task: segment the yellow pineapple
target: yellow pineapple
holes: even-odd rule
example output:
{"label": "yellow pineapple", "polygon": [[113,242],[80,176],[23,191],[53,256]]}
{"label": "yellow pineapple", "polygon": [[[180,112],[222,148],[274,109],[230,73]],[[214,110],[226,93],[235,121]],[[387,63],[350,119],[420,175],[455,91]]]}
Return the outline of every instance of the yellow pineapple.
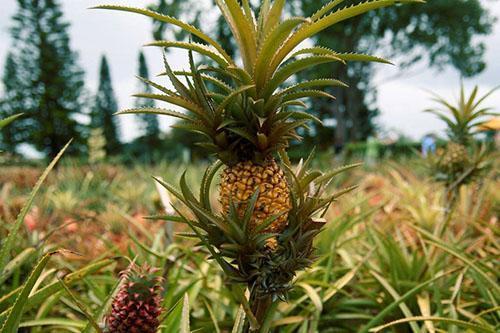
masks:
{"label": "yellow pineapple", "polygon": [[238,214],[242,217],[253,194],[258,190],[258,199],[257,199],[250,224],[251,230],[255,230],[257,226],[276,216],[277,218],[266,228],[262,231],[276,233],[280,233],[286,227],[288,212],[291,209],[289,185],[283,171],[273,158],[261,164],[257,164],[250,161],[241,162],[231,167],[226,167],[221,176],[220,189],[220,201],[225,213],[229,213],[230,202],[232,201],[237,208]]}

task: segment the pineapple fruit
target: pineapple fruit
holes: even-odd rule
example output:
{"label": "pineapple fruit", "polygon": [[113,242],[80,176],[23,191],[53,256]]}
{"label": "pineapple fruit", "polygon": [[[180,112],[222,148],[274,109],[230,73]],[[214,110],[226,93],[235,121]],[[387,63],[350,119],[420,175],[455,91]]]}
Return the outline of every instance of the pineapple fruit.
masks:
{"label": "pineapple fruit", "polygon": [[450,173],[456,172],[463,171],[468,164],[469,160],[468,153],[466,147],[460,144],[453,142],[449,142],[441,158],[440,163],[440,168],[445,171]]}
{"label": "pineapple fruit", "polygon": [[112,303],[111,311],[106,318],[105,332],[110,333],[153,333],[157,332],[159,325],[159,317],[162,312],[161,306],[163,289],[160,283],[161,279],[155,275],[155,270],[147,266],[139,267],[132,263],[129,268],[122,273],[123,283]]}
{"label": "pineapple fruit", "polygon": [[288,213],[291,208],[290,197],[290,188],[284,173],[281,168],[273,158],[262,164],[256,164],[251,161],[241,162],[231,167],[226,167],[222,174],[220,185],[220,202],[226,215],[229,211],[231,201],[236,204],[239,216],[243,217],[245,211],[248,203],[253,194],[258,190],[258,196],[250,223],[250,229],[255,231],[255,228],[274,216],[277,217],[263,232],[280,233],[286,228]]}

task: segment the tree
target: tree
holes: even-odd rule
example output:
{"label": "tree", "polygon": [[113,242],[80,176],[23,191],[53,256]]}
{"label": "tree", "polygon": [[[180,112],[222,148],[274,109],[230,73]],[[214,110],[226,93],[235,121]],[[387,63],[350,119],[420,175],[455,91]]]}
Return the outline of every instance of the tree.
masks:
{"label": "tree", "polygon": [[[175,17],[179,15],[182,11],[182,7],[185,3],[190,1],[180,0],[157,0],[157,4],[149,6],[149,9],[169,16]],[[153,21],[154,26],[153,27],[153,36],[155,40],[162,40],[167,30],[168,24],[163,22]]]}
{"label": "tree", "polygon": [[84,149],[83,126],[77,119],[82,113],[83,71],[77,66],[77,54],[71,50],[68,31],[69,24],[64,21],[59,3],[55,0],[17,0],[18,9],[13,18],[14,23],[11,32],[13,43],[5,64],[5,71],[3,79],[5,96],[0,106],[0,118],[22,112],[26,115],[14,123],[3,136],[3,143],[14,149],[21,143],[27,143],[51,157],[55,156],[70,139],[74,139],[68,153],[79,153]]}
{"label": "tree", "polygon": [[[5,94],[0,102],[0,119],[3,119],[15,114],[23,109],[23,99],[21,94],[22,90],[14,88],[22,83],[18,81],[16,66],[13,54],[9,52],[7,55],[4,70],[3,80],[5,92]],[[16,147],[16,142],[22,142],[22,137],[26,131],[19,131],[19,125],[16,130],[12,130],[13,126],[7,126],[0,134],[0,151],[3,150],[11,152],[14,152]]]}
{"label": "tree", "polygon": [[[141,122],[143,133],[143,137],[146,142],[152,145],[158,142],[160,131],[158,116],[153,114],[139,114],[138,117]],[[138,76],[145,79],[149,79],[149,73],[145,57],[142,51],[139,54],[138,62],[139,60]],[[154,108],[155,104],[152,99],[138,98],[135,102],[135,108]],[[140,85],[140,93],[152,93],[151,86],[141,80]]]}
{"label": "tree", "polygon": [[[340,52],[355,49],[359,52],[379,55],[398,60],[398,65],[407,70],[415,65],[424,63],[439,70],[451,66],[467,77],[480,73],[485,67],[483,59],[485,47],[476,37],[490,33],[493,20],[478,0],[432,0],[425,4],[386,8],[351,19],[322,32],[318,36],[319,43]],[[324,77],[326,72],[330,76],[341,80],[350,85],[349,89],[330,89],[337,98],[337,102],[319,101],[310,106],[311,110],[322,119],[334,118],[337,125],[333,128],[316,128],[319,135],[311,139],[315,143],[325,145],[342,145],[349,141],[364,140],[375,131],[372,119],[380,112],[375,106],[376,90],[373,86],[372,79],[374,75],[373,65],[369,63],[352,63],[347,66],[331,65],[318,66],[314,73],[304,73],[309,76]],[[301,0],[295,14],[311,15],[318,7],[318,0]],[[345,6],[357,4],[360,0],[344,1]]]}
{"label": "tree", "polygon": [[102,128],[106,142],[105,149],[107,155],[113,155],[119,153],[121,150],[121,143],[119,139],[119,129],[118,118],[113,115],[119,110],[112,86],[110,71],[106,57],[103,54],[101,61],[99,79],[99,84],[91,114],[91,128]]}

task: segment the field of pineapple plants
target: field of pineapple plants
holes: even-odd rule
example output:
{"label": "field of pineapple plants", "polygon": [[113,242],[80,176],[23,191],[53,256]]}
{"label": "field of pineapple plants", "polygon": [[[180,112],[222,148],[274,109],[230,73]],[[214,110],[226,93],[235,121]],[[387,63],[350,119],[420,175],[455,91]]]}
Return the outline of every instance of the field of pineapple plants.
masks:
{"label": "field of pineapple plants", "polygon": [[[263,0],[260,11],[254,13],[248,1],[216,0],[236,42],[239,54],[232,56],[216,41],[189,23],[145,9],[108,5],[98,6],[95,10],[120,11],[144,16],[181,28],[192,36],[190,42],[154,41],[152,47],[188,49],[189,70],[171,69],[168,53],[163,55],[164,71],[155,81],[140,77],[156,92],[137,94],[141,98],[162,102],[165,108],[147,107],[123,110],[119,114],[153,114],[178,118],[177,128],[204,136],[199,145],[212,161],[190,164],[171,162],[121,164],[98,157],[89,164],[64,156],[70,141],[47,166],[10,164],[0,168],[0,333],[29,332],[202,332],[213,333],[448,332],[498,332],[500,328],[499,243],[498,217],[500,196],[495,143],[478,141],[476,134],[496,111],[487,107],[487,98],[496,91],[460,90],[458,102],[431,95],[436,105],[427,115],[441,119],[447,126],[446,143],[424,159],[417,151],[410,158],[396,160],[382,159],[368,164],[322,152],[291,159],[287,154],[291,142],[300,142],[299,129],[319,120],[309,113],[303,98],[334,97],[320,89],[331,86],[348,88],[343,82],[329,77],[293,82],[289,78],[316,65],[335,62],[391,62],[371,55],[336,52],[320,45],[301,48],[302,43],[328,27],[375,9],[420,1],[374,0],[343,8],[338,0],[331,1],[309,17],[283,18],[284,0]],[[8,128],[23,115],[0,120],[0,128]],[[198,63],[203,56],[209,59],[209,65]]]}

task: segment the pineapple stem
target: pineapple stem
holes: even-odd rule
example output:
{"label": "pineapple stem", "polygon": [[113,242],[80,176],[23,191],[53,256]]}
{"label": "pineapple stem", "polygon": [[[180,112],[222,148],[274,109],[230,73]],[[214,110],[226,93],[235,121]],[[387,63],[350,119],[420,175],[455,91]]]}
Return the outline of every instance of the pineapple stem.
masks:
{"label": "pineapple stem", "polygon": [[255,301],[252,305],[252,310],[255,315],[256,319],[258,320],[259,324],[262,324],[266,316],[268,310],[272,304],[272,300],[271,296],[265,296],[267,297],[256,299]]}
{"label": "pineapple stem", "polygon": [[272,321],[274,317],[274,314],[279,303],[279,301],[271,301],[270,305],[267,309],[264,315],[263,322],[260,329],[259,333],[266,333],[270,332]]}
{"label": "pineapple stem", "polygon": [[444,214],[443,222],[438,229],[437,235],[442,238],[443,233],[446,229],[450,221],[452,216],[459,197],[459,192],[460,188],[463,184],[464,180],[474,171],[474,168],[470,168],[464,172],[457,180],[445,188],[444,207]]}
{"label": "pineapple stem", "polygon": [[[250,300],[251,309],[256,318],[259,325],[258,332],[261,333],[269,333],[271,324],[278,302],[273,300],[273,296],[258,297],[252,292]],[[256,332],[248,324],[244,332],[247,333],[252,332]]]}

